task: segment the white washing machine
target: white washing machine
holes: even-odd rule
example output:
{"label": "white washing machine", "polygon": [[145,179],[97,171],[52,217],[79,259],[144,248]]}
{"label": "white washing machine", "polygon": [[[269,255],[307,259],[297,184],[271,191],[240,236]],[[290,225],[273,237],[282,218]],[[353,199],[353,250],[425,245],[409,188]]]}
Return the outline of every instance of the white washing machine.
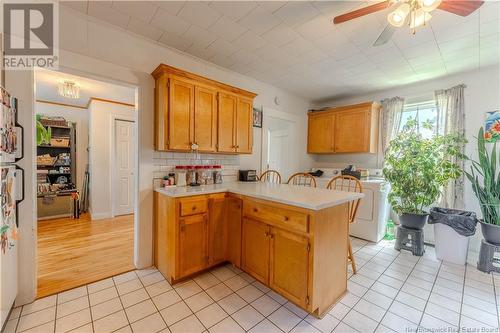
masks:
{"label": "white washing machine", "polygon": [[[350,235],[356,237],[374,242],[378,242],[384,237],[386,229],[386,224],[389,217],[389,206],[387,196],[389,189],[389,184],[383,179],[381,169],[369,169],[371,177],[360,179],[365,196],[361,201],[358,209],[356,221],[350,225]],[[325,168],[317,168],[312,171],[320,169],[325,173],[320,177],[316,177],[317,187],[324,188],[326,187],[331,178],[341,174],[341,169]]]}

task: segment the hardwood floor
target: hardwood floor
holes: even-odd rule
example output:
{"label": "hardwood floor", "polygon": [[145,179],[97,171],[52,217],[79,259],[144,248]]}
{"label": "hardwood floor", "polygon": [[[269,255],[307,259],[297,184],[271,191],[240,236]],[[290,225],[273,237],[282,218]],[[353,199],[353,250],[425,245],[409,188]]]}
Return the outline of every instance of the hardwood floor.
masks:
{"label": "hardwood floor", "polygon": [[90,216],[86,214],[79,219],[73,219],[65,218],[41,221],[38,222],[38,274],[37,298],[42,297],[96,281],[121,273],[135,269],[133,262],[133,245],[134,215],[127,215],[114,218],[91,221]]}

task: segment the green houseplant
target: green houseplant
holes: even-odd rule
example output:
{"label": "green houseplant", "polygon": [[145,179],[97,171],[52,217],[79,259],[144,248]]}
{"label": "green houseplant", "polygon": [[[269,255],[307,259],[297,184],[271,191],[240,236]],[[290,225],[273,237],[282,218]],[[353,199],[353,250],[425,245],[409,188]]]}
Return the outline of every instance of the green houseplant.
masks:
{"label": "green houseplant", "polygon": [[470,172],[466,172],[467,177],[471,183],[474,192],[479,201],[483,217],[481,221],[481,229],[484,237],[489,243],[500,244],[500,169],[496,166],[500,163],[496,141],[493,145],[490,153],[487,148],[484,129],[481,127],[478,133],[477,141],[478,157],[478,161],[471,160]]}
{"label": "green houseplant", "polygon": [[[401,224],[407,228],[420,229],[425,225],[428,215],[426,208],[435,203],[439,196],[443,187],[451,180],[457,179],[461,174],[460,167],[453,161],[453,157],[462,158],[461,148],[465,142],[464,137],[458,134],[436,135],[429,139],[423,137],[418,130],[418,124],[416,120],[409,120],[402,130],[390,143],[385,155],[385,161],[383,172],[386,179],[391,185],[391,190],[388,196],[389,203],[399,216]],[[422,125],[428,129],[432,129],[432,123],[427,122]]]}

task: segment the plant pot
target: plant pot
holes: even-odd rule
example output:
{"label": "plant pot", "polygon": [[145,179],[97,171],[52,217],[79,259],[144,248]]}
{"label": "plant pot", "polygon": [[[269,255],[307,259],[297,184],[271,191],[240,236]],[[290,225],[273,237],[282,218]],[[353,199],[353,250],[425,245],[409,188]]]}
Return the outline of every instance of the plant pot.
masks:
{"label": "plant pot", "polygon": [[434,223],[435,248],[436,258],[444,261],[460,265],[466,265],[469,240],[469,237],[460,235],[452,228],[442,223]]}
{"label": "plant pot", "polygon": [[484,238],[488,243],[496,245],[500,245],[500,225],[497,225],[485,223],[481,220],[480,223],[481,223],[481,227],[482,233]]}
{"label": "plant pot", "polygon": [[418,229],[416,230],[422,229],[427,221],[429,214],[419,214],[405,213],[401,215],[400,214],[399,218],[401,225],[406,228],[413,229]]}

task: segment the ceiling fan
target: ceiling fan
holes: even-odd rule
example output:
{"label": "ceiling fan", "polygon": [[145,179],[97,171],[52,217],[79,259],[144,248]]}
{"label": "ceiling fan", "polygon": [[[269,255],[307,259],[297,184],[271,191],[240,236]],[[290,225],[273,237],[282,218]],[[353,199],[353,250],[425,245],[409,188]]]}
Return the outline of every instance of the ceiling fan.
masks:
{"label": "ceiling fan", "polygon": [[403,27],[406,23],[415,35],[416,28],[426,25],[432,17],[431,12],[437,9],[443,10],[461,16],[468,16],[482,5],[485,1],[473,0],[387,0],[372,5],[337,16],[333,20],[334,24],[338,24],[373,13],[392,7],[393,8],[387,17],[388,24],[379,36],[373,45],[374,46],[382,45],[388,42],[396,30],[396,28]]}

